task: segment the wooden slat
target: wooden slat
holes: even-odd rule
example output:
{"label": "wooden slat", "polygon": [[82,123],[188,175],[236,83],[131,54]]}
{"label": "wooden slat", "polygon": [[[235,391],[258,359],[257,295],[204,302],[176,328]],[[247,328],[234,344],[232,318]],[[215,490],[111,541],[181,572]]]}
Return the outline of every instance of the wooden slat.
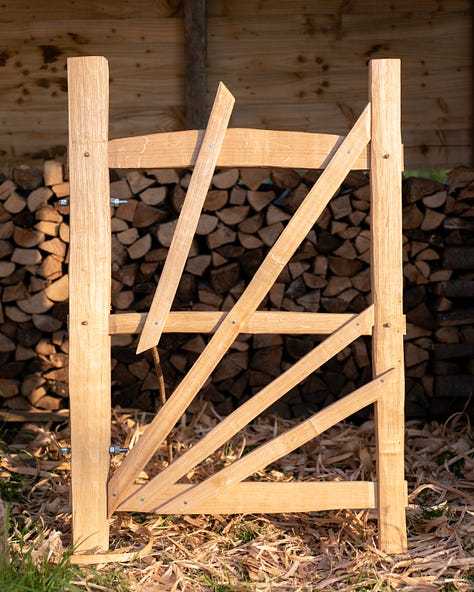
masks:
{"label": "wooden slat", "polygon": [[315,414],[303,422],[255,449],[210,477],[190,491],[186,491],[169,502],[155,508],[155,511],[166,513],[171,510],[171,503],[176,511],[193,513],[195,507],[199,506],[205,499],[213,497],[218,494],[222,495],[225,490],[234,484],[243,480],[289,453],[344,419],[363,408],[375,402],[381,395],[386,386],[391,384],[393,377],[392,372],[388,371],[367,384]]}
{"label": "wooden slat", "polygon": [[223,321],[196,362],[171,396],[113,476],[111,480],[110,490],[118,494],[109,498],[109,511],[113,511],[127,495],[130,486],[205,382],[256,309],[286,264],[325,208],[328,202],[350,170],[369,140],[369,128],[370,124],[369,107],[367,107],[330,162],[304,200],[275,243],[238,301]]}
{"label": "wooden slat", "polygon": [[373,307],[371,306],[328,337],[289,369],[274,380],[249,400],[244,403],[212,429],[209,433],[155,477],[138,492],[135,499],[130,499],[128,503],[137,505],[147,503],[150,496],[155,498],[156,492],[167,492],[170,487],[185,475],[275,402],[362,334],[370,330],[373,323]]}
{"label": "wooden slat", "polygon": [[210,186],[227,127],[235,100],[224,84],[220,83],[217,92],[207,128],[197,157],[195,166],[168,253],[137,348],[137,354],[142,352],[158,344],[167,317],[176,293],[181,276],[183,272],[205,199]]}
{"label": "wooden slat", "polygon": [[[145,20],[145,14],[149,19],[151,14],[155,18],[165,18],[173,16],[176,12],[176,7],[173,8],[172,3],[165,0],[136,0],[132,3],[119,3],[115,0],[85,1],[79,3],[73,2],[64,2],[64,0],[51,0],[41,5],[32,5],[29,0],[6,0],[0,8],[0,16],[2,20],[23,20],[26,13],[30,14],[32,22],[42,21],[73,20],[83,19],[96,20],[125,19],[141,17]],[[72,22],[69,26],[74,29]]]}
{"label": "wooden slat", "polygon": [[[171,514],[205,513],[210,514],[306,512],[345,509],[376,508],[376,490],[374,482],[342,482],[305,482],[283,483],[243,482],[235,484],[212,497],[204,500],[199,504],[193,505],[192,511],[182,510],[182,505],[170,501],[166,506]],[[198,486],[178,483],[165,492],[156,491],[145,503],[131,501],[137,498],[141,485],[133,486],[134,495],[119,506],[118,511],[143,512],[152,512],[170,500],[185,493],[191,496],[193,488]]]}
{"label": "wooden slat", "polygon": [[371,232],[372,238],[371,281],[375,311],[375,321],[373,337],[373,366],[376,376],[392,367],[394,378],[384,391],[376,406],[376,415],[379,546],[383,551],[391,553],[405,552],[407,547],[405,519],[405,502],[403,486],[404,474],[404,374],[403,359],[404,353],[403,334],[402,203],[401,193],[402,163],[400,117],[400,60],[373,60],[369,66],[370,82],[369,89],[372,107],[371,196]]}
{"label": "wooden slat", "polygon": [[[331,16],[333,20],[355,14],[373,15],[374,13],[389,17],[393,16],[398,13],[413,15],[414,10],[426,13],[431,13],[439,9],[439,4],[434,0],[418,0],[414,5],[412,0],[397,0],[396,4],[388,2],[380,2],[380,0],[367,0],[354,3],[335,6],[333,0],[317,0],[318,14]],[[228,0],[208,0],[208,9],[209,17],[228,16],[238,16],[244,18],[255,16],[267,18],[277,15],[289,17],[297,15],[308,15],[309,9],[312,5],[306,0],[294,0],[290,3],[286,0],[273,0],[269,2],[257,2],[253,0],[239,0],[239,2],[228,2]],[[442,13],[458,12],[466,9],[466,0],[451,0],[443,5]],[[302,16],[300,21],[304,22],[304,17]]]}
{"label": "wooden slat", "polygon": [[[226,83],[236,96],[238,106],[232,126],[327,132],[345,134],[349,124],[338,105],[358,113],[366,98],[366,62],[371,57],[397,56],[403,60],[404,104],[403,114],[408,167],[412,169],[437,169],[469,164],[471,153],[471,29],[469,0],[459,0],[392,3],[366,0],[334,6],[334,2],[265,3],[249,0],[241,8],[240,3],[208,3],[208,50],[207,70],[208,88],[212,90],[225,71]],[[26,0],[7,0],[0,9],[0,30],[5,57],[0,84],[3,158],[24,162],[55,146],[67,146],[66,87],[61,64],[68,55],[108,55],[111,68],[111,138],[145,134],[154,131],[176,130],[185,128],[185,52],[182,3],[146,0],[126,4],[109,1],[73,3],[54,0],[39,8]],[[41,47],[50,49],[46,62]]]}
{"label": "wooden slat", "polygon": [[[217,161],[217,167],[251,167],[255,166],[305,168],[324,168],[344,139],[344,136],[301,132],[289,132],[258,129],[249,129],[229,128],[226,133],[223,145]],[[204,134],[202,129],[176,132],[167,132],[127,138],[114,139],[109,142],[109,167],[114,168],[168,168],[172,167],[183,168],[194,166]],[[368,151],[364,148],[352,167],[353,169],[368,169]]]}
{"label": "wooden slat", "polygon": [[[328,334],[338,329],[344,324],[357,316],[353,314],[319,313],[268,311],[255,311],[242,328],[242,333],[259,334],[277,333],[286,334]],[[163,332],[170,333],[211,333],[216,331],[219,325],[228,313],[219,311],[171,311],[166,319]],[[109,315],[109,334],[126,334],[139,333],[144,325],[147,313],[119,313]],[[365,334],[372,334],[370,330]]]}
{"label": "wooden slat", "polygon": [[106,489],[110,458],[111,407],[110,398],[111,385],[110,340],[108,333],[108,317],[110,309],[111,279],[111,242],[109,184],[109,173],[107,164],[108,116],[108,61],[100,57],[68,59],[69,117],[70,222],[69,311],[69,378],[71,433],[71,448],[73,540],[76,550],[108,549],[109,541]]}

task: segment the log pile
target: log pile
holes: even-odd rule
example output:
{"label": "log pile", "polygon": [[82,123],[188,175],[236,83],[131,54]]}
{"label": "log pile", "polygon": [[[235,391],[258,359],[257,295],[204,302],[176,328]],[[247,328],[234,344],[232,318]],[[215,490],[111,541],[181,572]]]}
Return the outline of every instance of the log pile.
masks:
{"label": "log pile", "polygon": [[[69,185],[62,164],[46,160],[43,170],[25,167],[14,168],[12,178],[0,178],[0,407],[16,410],[55,410],[67,406],[68,335],[67,330],[69,207],[59,201],[68,197]],[[473,308],[468,305],[474,292],[474,253],[473,230],[474,170],[459,168],[450,173],[447,185],[415,177],[405,181],[403,210],[406,340],[407,416],[444,416],[463,407],[474,387],[472,355],[474,350]],[[302,175],[293,170],[235,169],[215,173],[173,307],[177,310],[229,310],[318,176],[315,170]],[[351,173],[267,295],[260,308],[289,311],[360,312],[370,301],[369,187],[366,175]],[[112,209],[113,255],[112,282],[112,305],[114,312],[147,312],[169,247],[190,178],[190,170],[152,170],[128,172],[121,177],[111,170],[111,197],[124,201]],[[213,402],[219,414],[227,414],[321,341],[324,336],[240,335],[205,386],[202,395]],[[271,408],[286,418],[315,411],[370,379],[370,339],[361,337]],[[135,356],[137,335],[113,335],[112,340],[113,376],[113,404],[153,410],[159,392],[151,352]],[[205,334],[165,334],[159,344],[167,391],[171,392],[200,354],[208,338]]]}

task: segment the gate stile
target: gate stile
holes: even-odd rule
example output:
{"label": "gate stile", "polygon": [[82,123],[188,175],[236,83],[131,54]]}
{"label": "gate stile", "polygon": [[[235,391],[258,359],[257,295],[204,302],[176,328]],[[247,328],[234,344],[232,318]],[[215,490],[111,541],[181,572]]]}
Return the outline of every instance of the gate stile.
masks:
{"label": "gate stile", "polygon": [[[406,551],[406,486],[403,469],[404,403],[401,194],[402,150],[400,131],[400,60],[374,60],[370,62],[369,102],[347,136],[227,128],[234,100],[223,84],[219,86],[207,129],[108,140],[108,67],[104,57],[69,58],[69,153],[71,192],[70,295],[70,374],[73,520],[74,540],[77,550],[108,549],[108,517],[116,510],[181,514],[196,513],[287,512],[353,508],[377,508],[380,548],[388,553]],[[170,309],[215,167],[265,166],[324,169],[232,309],[227,312],[175,312]],[[256,309],[351,169],[371,169],[371,260],[372,304],[359,314],[292,313]],[[108,168],[162,168],[195,167],[149,315],[138,313],[110,314],[111,243]],[[143,486],[134,482],[240,333],[327,333],[329,337],[219,423],[213,430]],[[137,353],[156,345],[163,332],[204,332],[213,334],[203,352],[109,480],[110,419],[111,415],[110,334],[141,333]],[[362,334],[373,336],[373,380],[196,485],[178,481],[263,411]],[[375,405],[377,481],[263,483],[244,480],[369,404]]]}

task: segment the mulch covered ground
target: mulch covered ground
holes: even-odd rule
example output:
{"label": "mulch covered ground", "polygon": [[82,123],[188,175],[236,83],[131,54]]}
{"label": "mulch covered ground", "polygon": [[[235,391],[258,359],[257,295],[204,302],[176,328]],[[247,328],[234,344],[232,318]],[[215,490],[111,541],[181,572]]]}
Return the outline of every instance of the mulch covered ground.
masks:
{"label": "mulch covered ground", "polygon": [[[378,550],[376,544],[376,522],[371,511],[340,511],[304,514],[209,516],[170,516],[120,513],[114,516],[111,527],[111,552],[122,562],[118,570],[116,562],[103,562],[98,568],[120,574],[130,591],[300,591],[320,590],[375,591],[402,590],[431,591],[474,590],[474,443],[471,425],[465,414],[458,414],[443,424],[410,421],[406,427],[406,473],[409,489],[407,516],[410,549],[407,554],[390,556]],[[69,461],[59,454],[59,447],[69,444],[67,423],[55,426],[24,425],[14,438],[4,431],[0,452],[0,494],[10,502],[12,524],[28,533],[28,543],[36,544],[38,553],[48,554],[53,562],[71,543],[71,520],[69,502]],[[373,422],[369,421],[360,426],[340,424],[262,472],[261,477],[273,481],[294,479],[371,479],[374,475],[374,445]],[[236,459],[249,447],[263,442],[298,422],[268,416],[257,420],[188,476],[192,481],[199,480]],[[179,455],[220,420],[217,414],[204,403],[181,421],[173,433],[174,453]],[[114,441],[132,446],[152,417],[140,412],[118,411],[113,418]],[[147,471],[152,474],[167,464],[167,450],[164,444]],[[112,589],[90,583],[86,574],[76,585],[83,590]]]}

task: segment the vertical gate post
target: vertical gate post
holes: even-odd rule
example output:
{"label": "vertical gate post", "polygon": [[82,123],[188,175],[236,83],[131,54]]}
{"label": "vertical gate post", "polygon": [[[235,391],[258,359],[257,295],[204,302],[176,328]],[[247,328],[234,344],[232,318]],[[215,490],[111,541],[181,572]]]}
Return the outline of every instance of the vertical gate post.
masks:
{"label": "vertical gate post", "polygon": [[111,291],[111,246],[109,176],[107,155],[109,87],[107,61],[103,57],[68,58],[69,135],[70,201],[70,224],[71,228],[69,278],[70,291],[69,310],[69,337],[70,341],[69,372],[71,431],[72,511],[75,551],[82,551],[96,549],[107,550],[109,543],[109,529],[107,517],[107,487],[111,422],[110,392],[111,388],[110,341],[108,331]]}
{"label": "vertical gate post", "polygon": [[371,60],[369,70],[369,90],[371,105],[371,229],[372,234],[371,275],[375,319],[373,333],[373,368],[375,376],[394,367],[397,376],[390,386],[386,386],[375,407],[377,460],[377,498],[379,533],[379,548],[388,553],[404,552],[407,548],[405,514],[404,449],[404,346],[402,240],[402,215],[401,192],[403,161],[401,138],[400,95],[400,60],[396,59]]}

